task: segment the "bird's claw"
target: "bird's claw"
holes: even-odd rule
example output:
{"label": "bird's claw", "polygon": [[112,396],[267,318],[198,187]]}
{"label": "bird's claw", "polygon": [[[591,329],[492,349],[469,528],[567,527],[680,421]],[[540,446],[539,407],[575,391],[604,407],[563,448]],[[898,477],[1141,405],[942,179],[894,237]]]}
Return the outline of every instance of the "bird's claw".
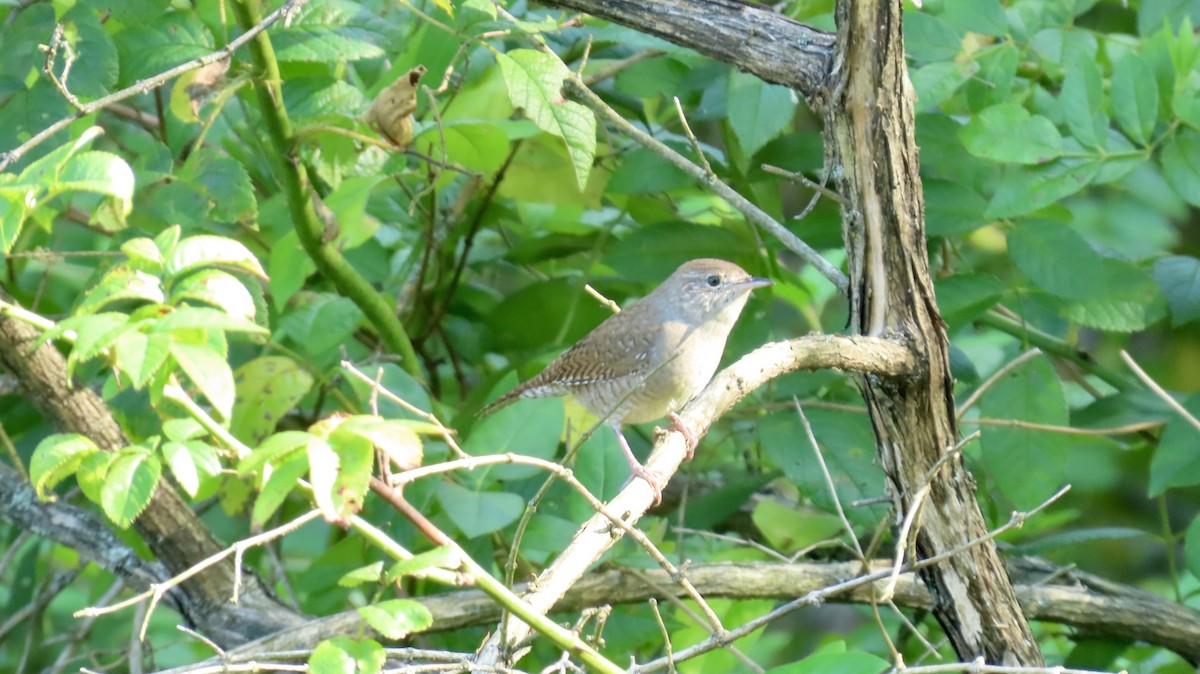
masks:
{"label": "bird's claw", "polygon": [[673,428],[682,434],[685,438],[686,454],[686,460],[691,460],[694,455],[695,449],[698,444],[698,439],[696,435],[692,430],[682,419],[678,414],[672,412],[667,415],[672,424]]}

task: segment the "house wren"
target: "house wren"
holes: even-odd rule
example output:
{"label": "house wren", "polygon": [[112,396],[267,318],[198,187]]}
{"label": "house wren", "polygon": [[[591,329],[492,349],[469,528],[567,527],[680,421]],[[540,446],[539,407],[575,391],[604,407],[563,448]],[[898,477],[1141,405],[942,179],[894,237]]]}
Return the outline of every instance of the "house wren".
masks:
{"label": "house wren", "polygon": [[482,416],[522,399],[571,395],[612,428],[635,476],[644,478],[658,493],[662,488],[634,456],[621,430],[622,423],[644,423],[667,416],[688,440],[689,458],[697,440],[674,413],[697,395],[706,386],[718,366],[728,336],[752,289],[772,285],[771,280],[752,277],[737,265],[718,259],[699,259],[686,262],[652,292],[609,318],[537,374],[480,411]]}

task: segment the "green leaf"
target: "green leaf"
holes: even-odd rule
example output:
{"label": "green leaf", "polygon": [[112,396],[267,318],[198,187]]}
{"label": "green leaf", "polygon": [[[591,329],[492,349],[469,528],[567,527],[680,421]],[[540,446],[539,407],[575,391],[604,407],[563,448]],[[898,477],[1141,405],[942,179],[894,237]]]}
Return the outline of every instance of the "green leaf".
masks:
{"label": "green leaf", "polygon": [[419,602],[409,599],[393,599],[358,608],[358,611],[374,629],[389,639],[402,639],[413,633],[423,631],[432,625],[433,617],[427,608]]}
{"label": "green leaf", "polygon": [[103,309],[107,304],[124,300],[136,300],[153,304],[161,303],[165,300],[160,281],[157,277],[125,267],[116,267],[111,269],[93,286],[86,293],[75,310],[79,313],[94,313]]}
{"label": "green leaf", "polygon": [[962,328],[1001,299],[1007,291],[1007,287],[998,279],[990,275],[969,273],[940,278],[935,281],[936,296],[943,320],[954,330]]}
{"label": "green leaf", "polygon": [[1109,127],[1109,120],[1103,112],[1103,84],[1101,72],[1094,59],[1081,54],[1073,68],[1069,68],[1063,83],[1060,98],[1063,113],[1068,127],[1076,139],[1086,147],[1105,149]]}
{"label": "green leaf", "polygon": [[1004,8],[999,0],[973,0],[969,2],[951,2],[943,5],[943,11],[941,16],[947,23],[963,33],[970,32],[1002,38],[1008,34],[1009,27]]}
{"label": "green leaf", "polygon": [[116,202],[118,209],[117,213],[121,217],[128,215],[132,207],[132,200],[134,185],[134,175],[132,169],[122,158],[106,152],[90,151],[75,155],[66,164],[59,175],[55,187],[51,190],[51,194],[67,191],[83,191],[97,193],[110,197]]}
{"label": "green leaf", "polygon": [[772,548],[787,555],[822,541],[839,537],[846,532],[837,515],[816,512],[810,509],[800,509],[785,505],[773,499],[762,499],[755,504],[751,517],[755,526],[769,542]]}
{"label": "green leaf", "polygon": [[1187,567],[1194,577],[1200,578],[1200,515],[1196,515],[1186,531],[1184,538],[1184,555]]}
{"label": "green leaf", "polygon": [[1200,206],[1200,132],[1184,127],[1168,139],[1160,155],[1160,160],[1164,174],[1170,184],[1181,197],[1194,206]]}
{"label": "green leaf", "polygon": [[185,62],[211,53],[216,47],[213,37],[195,12],[177,11],[157,14],[154,21],[126,27],[117,43],[121,68],[119,84],[125,86],[159,73]]}
{"label": "green leaf", "polygon": [[524,110],[526,116],[541,129],[564,140],[574,168],[578,188],[582,192],[587,185],[596,149],[596,120],[589,110],[580,104],[563,99],[561,91],[564,79],[570,75],[565,66],[554,57],[535,50],[518,49],[496,55],[513,106]]}
{"label": "green leaf", "polygon": [[1166,315],[1165,303],[1156,288],[1138,287],[1144,293],[1142,297],[1128,298],[1129,293],[1124,291],[1125,298],[1112,297],[1078,301],[1069,305],[1064,312],[1069,319],[1082,325],[1106,331],[1128,333],[1143,330]]}
{"label": "green leaf", "polygon": [[452,546],[444,545],[416,555],[408,559],[397,562],[388,569],[386,576],[387,582],[393,582],[406,576],[417,574],[425,569],[434,568],[456,570],[461,567],[461,559]]}
{"label": "green leaf", "polygon": [[279,62],[297,61],[337,63],[382,57],[386,54],[381,47],[391,42],[389,25],[364,6],[348,0],[312,0],[304,5],[289,26],[272,31],[271,39]]}
{"label": "green leaf", "polygon": [[356,176],[345,179],[323,202],[336,216],[339,229],[333,245],[342,250],[351,250],[367,242],[379,228],[379,221],[366,213],[367,202],[374,188],[387,177],[383,175]]}
{"label": "green leaf", "polygon": [[[336,478],[330,493],[333,508],[332,513],[336,516],[330,521],[344,521],[349,517],[362,509],[375,461],[374,447],[369,439],[349,432],[342,432],[340,423],[338,428],[329,436],[328,441],[337,457],[337,467]],[[314,493],[318,486],[314,480]]]}
{"label": "green leaf", "polygon": [[188,237],[176,245],[167,259],[164,270],[167,277],[179,277],[197,268],[219,266],[230,267],[251,273],[265,280],[267,278],[258,260],[243,244],[228,238],[208,235]]}
{"label": "green leaf", "polygon": [[909,12],[905,14],[903,26],[905,50],[911,58],[919,62],[953,61],[961,50],[961,34],[952,26],[938,17],[926,12]]}
{"label": "green leaf", "polygon": [[383,576],[383,565],[382,561],[378,561],[371,564],[360,567],[342,576],[337,583],[339,587],[355,587],[367,584],[378,584]]}
{"label": "green leaf", "polygon": [[[182,442],[172,441],[163,442],[161,449],[165,460],[180,487],[190,496],[194,498],[199,488],[200,478],[198,469],[186,444]],[[194,443],[202,446],[204,443]]]}
{"label": "green leaf", "polygon": [[[509,406],[479,420],[461,448],[469,455],[478,456],[515,452],[548,460],[553,458],[557,452],[563,423],[563,405],[560,399],[531,399]],[[490,471],[476,473],[480,475],[488,474],[504,479],[524,479],[540,473],[540,469],[525,465],[494,466]]]}
{"label": "green leaf", "polygon": [[312,434],[304,431],[284,431],[270,436],[263,441],[254,449],[250,455],[242,458],[237,467],[238,473],[243,476],[261,470],[266,463],[276,464],[283,458],[304,448],[316,437]]}
{"label": "green leaf", "polygon": [[1200,317],[1200,260],[1190,256],[1170,256],[1155,261],[1153,276],[1166,296],[1172,315],[1172,324],[1179,327]]}
{"label": "green leaf", "polygon": [[250,361],[240,366],[235,372],[236,394],[237,403],[234,408],[230,428],[235,437],[250,445],[255,445],[274,430],[286,413],[294,407],[309,392],[314,382],[313,376],[292,359],[284,356],[265,356]]}
{"label": "green leaf", "polygon": [[130,377],[134,389],[142,389],[159,370],[166,361],[170,352],[171,342],[170,336],[165,334],[148,334],[137,331],[129,331],[122,334],[113,345],[116,368]]}
{"label": "green leaf", "polygon": [[262,527],[296,487],[298,482],[309,469],[309,464],[304,454],[298,452],[275,464],[270,476],[264,484],[252,508],[251,521],[254,526]]}
{"label": "green leaf", "polygon": [[312,487],[313,499],[327,521],[332,522],[342,521],[342,514],[340,504],[336,502],[335,488],[339,479],[340,465],[339,455],[324,438],[314,436],[305,446],[308,463],[309,480]]}
{"label": "green leaf", "polygon": [[1041,164],[1057,158],[1062,153],[1062,138],[1050,120],[1040,115],[1031,115],[1025,108],[1013,103],[1002,103],[978,112],[959,132],[959,137],[968,151],[973,155],[994,161],[1023,164]]}
{"label": "green leaf", "polygon": [[374,449],[383,453],[401,470],[406,470],[419,467],[422,461],[423,449],[421,440],[412,427],[402,420],[387,419],[368,415],[356,415],[343,420],[331,436],[331,442],[337,443],[342,435],[354,436],[366,440]]}
{"label": "green leaf", "polygon": [[947,99],[977,74],[978,66],[974,62],[936,61],[910,71],[911,80],[917,96],[917,110],[922,111],[934,111]]}
{"label": "green leaf", "polygon": [[1128,52],[1113,65],[1111,105],[1117,123],[1130,139],[1145,146],[1150,140],[1157,122],[1159,106],[1159,94],[1153,70],[1145,60],[1135,53]]}
{"label": "green leaf", "polygon": [[121,252],[126,254],[130,260],[130,267],[157,276],[162,272],[162,254],[154,242],[144,236],[138,236],[137,239],[131,239],[121,244]]}
{"label": "green leaf", "polygon": [[498,126],[490,122],[477,120],[452,120],[440,126],[430,125],[417,134],[416,140],[428,144],[427,154],[440,158],[444,147],[447,159],[468,169],[486,174],[495,172],[503,163],[510,149],[510,143],[507,134]]}
{"label": "green leaf", "polygon": [[[1162,495],[1168,488],[1185,487],[1200,484],[1200,451],[1197,451],[1197,442],[1200,432],[1187,420],[1176,414],[1168,422],[1151,461],[1148,494],[1152,498]],[[1184,408],[1195,418],[1200,418],[1200,394],[1194,394],[1184,402]]]}
{"label": "green leaf", "polygon": [[212,405],[219,419],[227,420],[231,417],[235,396],[235,388],[232,373],[229,364],[222,355],[210,347],[175,342],[171,344],[170,349],[172,355],[183,371]]}
{"label": "green leaf", "polygon": [[380,644],[371,639],[355,640],[345,637],[336,637],[322,642],[313,650],[308,662],[308,667],[311,674],[376,674],[381,671],[386,661],[386,653]]}
{"label": "green leaf", "polygon": [[312,260],[304,251],[299,241],[298,235],[294,229],[289,229],[285,235],[271,247],[269,263],[270,275],[269,289],[275,308],[282,311],[289,301],[303,286],[305,281],[316,269]]}
{"label": "green leaf", "polygon": [[67,477],[75,473],[82,461],[89,455],[100,451],[93,441],[81,434],[54,434],[41,441],[34,450],[29,466],[30,480],[34,486],[39,498],[44,501],[54,500],[51,492],[57,484]]}
{"label": "green leaf", "polygon": [[102,491],[109,467],[119,458],[119,454],[115,452],[99,451],[90,454],[80,463],[75,475],[77,483],[86,497],[95,503],[100,503],[102,499]]}
{"label": "green leaf", "polygon": [[101,491],[101,505],[107,516],[121,529],[128,528],[149,502],[155,490],[161,474],[161,464],[155,456],[143,448],[134,447],[122,451],[109,467]]}
{"label": "green leaf", "polygon": [[[980,439],[982,454],[993,483],[1018,509],[1026,509],[1037,505],[1054,492],[1064,479],[1067,460],[1067,435],[1018,427],[990,427],[984,432]],[[1069,424],[1068,410],[1060,381],[1054,368],[1046,357],[1037,357],[1006,374],[980,399],[980,410],[983,417],[1008,419],[1046,425],[1065,426]]]}
{"label": "green leaf", "polygon": [[169,333],[175,331],[202,330],[218,330],[226,332],[245,333],[255,336],[265,336],[269,334],[265,328],[243,318],[230,315],[221,310],[204,307],[185,307],[170,311],[153,325],[152,332]]}
{"label": "green leaf", "polygon": [[331,361],[338,356],[343,344],[349,341],[363,318],[362,311],[350,299],[333,295],[318,295],[310,297],[308,302],[283,317],[279,324],[280,330],[298,343],[306,354],[310,355],[319,364]]}
{"label": "green leaf", "polygon": [[210,305],[219,309],[227,315],[247,321],[254,321],[256,310],[254,299],[243,283],[227,272],[217,269],[202,269],[184,277],[174,283],[171,292],[170,303],[175,306],[180,306],[189,300]]}
{"label": "green leaf", "polygon": [[753,241],[740,238],[729,230],[721,227],[703,226],[680,221],[665,221],[638,228],[617,242],[604,257],[605,264],[612,267],[624,280],[659,283],[685,261],[705,257],[717,257],[728,260],[749,263],[755,254],[756,245]]}
{"label": "green leaf", "polygon": [[989,222],[984,216],[988,204],[982,196],[963,183],[931,179],[924,181],[924,197],[927,234],[931,236],[946,236],[971,232]]}
{"label": "green leaf", "polygon": [[790,88],[767,83],[756,76],[731,70],[726,95],[727,116],[730,126],[747,156],[752,156],[769,141],[779,135],[789,126],[797,108],[797,97]]}
{"label": "green leaf", "polygon": [[988,219],[1011,218],[1031,213],[1056,203],[1084,189],[1099,175],[1102,165],[1099,161],[1070,158],[1055,161],[1045,166],[1031,167],[1011,167],[997,188],[984,215]]}
{"label": "green leaf", "polygon": [[437,485],[437,498],[447,515],[457,528],[468,538],[475,538],[498,530],[516,521],[525,508],[525,500],[515,493],[503,492],[476,491],[448,482],[443,482]]}
{"label": "green leaf", "polygon": [[1009,252],[1016,266],[1041,288],[1060,297],[1079,300],[1096,300],[1116,297],[1127,299],[1138,295],[1138,290],[1148,285],[1149,278],[1144,271],[1126,262],[1099,255],[1087,241],[1067,224],[1045,220],[1028,220],[1020,223],[1008,233]]}

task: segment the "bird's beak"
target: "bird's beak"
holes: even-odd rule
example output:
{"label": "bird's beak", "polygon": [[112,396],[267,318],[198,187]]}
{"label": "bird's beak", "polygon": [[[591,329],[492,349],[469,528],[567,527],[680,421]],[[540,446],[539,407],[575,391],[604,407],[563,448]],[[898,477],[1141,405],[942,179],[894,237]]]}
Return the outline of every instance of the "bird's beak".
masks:
{"label": "bird's beak", "polygon": [[774,281],[770,279],[759,277],[751,277],[749,280],[741,282],[741,285],[751,290],[757,288],[770,286],[774,285]]}

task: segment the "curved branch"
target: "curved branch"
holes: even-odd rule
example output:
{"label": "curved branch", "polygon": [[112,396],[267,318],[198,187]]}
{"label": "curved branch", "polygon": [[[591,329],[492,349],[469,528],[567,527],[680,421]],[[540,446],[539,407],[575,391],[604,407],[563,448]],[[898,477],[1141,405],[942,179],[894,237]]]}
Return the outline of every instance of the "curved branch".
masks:
{"label": "curved branch", "polygon": [[[913,353],[903,344],[888,339],[815,334],[796,339],[764,345],[718,373],[699,396],[680,411],[679,416],[698,438],[704,435],[712,424],[748,394],[771,379],[796,370],[837,369],[891,377],[902,377],[918,371],[920,366]],[[580,527],[571,543],[539,576],[533,585],[536,589],[523,597],[532,607],[547,614],[595,562],[623,536],[606,515],[598,513]],[[671,476],[677,471],[688,452],[683,434],[675,430],[659,436],[645,466],[656,475]],[[609,512],[624,513],[623,521],[632,526],[651,506],[656,498],[655,490],[645,480],[633,480],[607,505]],[[506,647],[522,643],[530,632],[527,625],[511,617],[505,629],[497,630],[481,651],[477,664],[498,664]],[[506,635],[506,643],[501,643],[500,635]]]}

